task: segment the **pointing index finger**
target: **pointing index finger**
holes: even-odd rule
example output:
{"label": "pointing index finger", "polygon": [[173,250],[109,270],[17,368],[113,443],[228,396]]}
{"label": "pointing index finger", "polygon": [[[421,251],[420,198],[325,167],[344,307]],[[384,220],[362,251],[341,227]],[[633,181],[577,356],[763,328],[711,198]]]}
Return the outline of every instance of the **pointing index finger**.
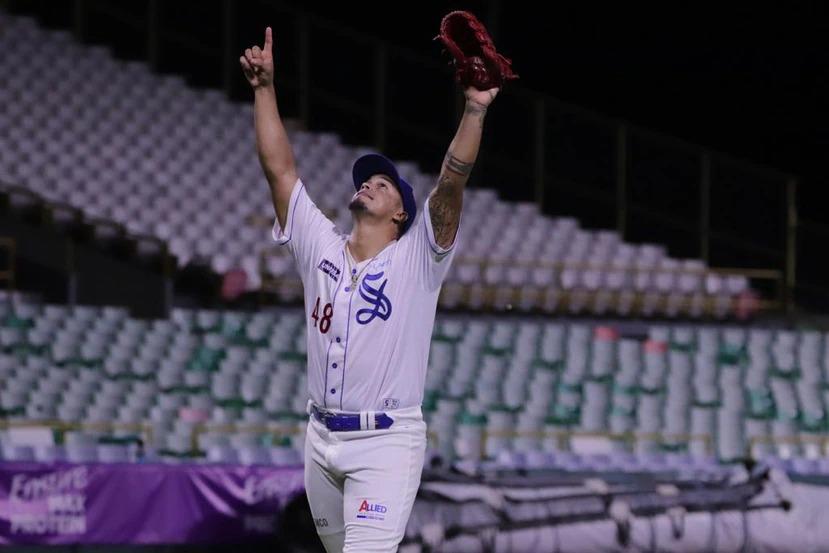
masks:
{"label": "pointing index finger", "polygon": [[272,46],[273,42],[272,37],[272,31],[271,27],[267,27],[265,31],[265,40],[263,50],[269,53],[273,52],[272,51]]}

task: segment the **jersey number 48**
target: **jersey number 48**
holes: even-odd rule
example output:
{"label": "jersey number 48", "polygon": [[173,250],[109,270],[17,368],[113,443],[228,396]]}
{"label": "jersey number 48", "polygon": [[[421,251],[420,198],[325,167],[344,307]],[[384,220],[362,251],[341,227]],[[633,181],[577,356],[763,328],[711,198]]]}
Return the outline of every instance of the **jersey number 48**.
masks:
{"label": "jersey number 48", "polygon": [[311,317],[314,319],[314,326],[318,328],[321,333],[326,334],[330,329],[331,323],[331,319],[333,315],[333,307],[331,303],[328,303],[323,306],[321,317],[320,314],[320,297],[317,298]]}

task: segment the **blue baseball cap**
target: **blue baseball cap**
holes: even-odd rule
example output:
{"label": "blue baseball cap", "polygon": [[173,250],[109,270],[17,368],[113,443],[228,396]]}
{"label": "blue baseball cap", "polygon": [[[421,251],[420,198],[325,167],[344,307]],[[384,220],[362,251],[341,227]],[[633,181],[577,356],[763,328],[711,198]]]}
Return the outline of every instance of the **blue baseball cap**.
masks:
{"label": "blue baseball cap", "polygon": [[401,177],[392,161],[380,154],[366,154],[356,160],[353,166],[352,173],[355,189],[359,190],[363,183],[376,174],[388,175],[393,181],[401,195],[403,207],[408,216],[403,226],[401,235],[405,233],[414,221],[417,211],[416,203],[412,187]]}

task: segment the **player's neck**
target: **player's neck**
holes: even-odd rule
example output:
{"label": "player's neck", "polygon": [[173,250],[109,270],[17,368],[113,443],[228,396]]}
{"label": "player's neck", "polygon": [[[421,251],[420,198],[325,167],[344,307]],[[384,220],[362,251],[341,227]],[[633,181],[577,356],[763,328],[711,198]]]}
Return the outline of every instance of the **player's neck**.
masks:
{"label": "player's neck", "polygon": [[348,247],[354,259],[358,263],[374,257],[381,251],[391,242],[396,239],[396,228],[392,226],[379,224],[360,218],[355,218],[353,228],[348,240]]}

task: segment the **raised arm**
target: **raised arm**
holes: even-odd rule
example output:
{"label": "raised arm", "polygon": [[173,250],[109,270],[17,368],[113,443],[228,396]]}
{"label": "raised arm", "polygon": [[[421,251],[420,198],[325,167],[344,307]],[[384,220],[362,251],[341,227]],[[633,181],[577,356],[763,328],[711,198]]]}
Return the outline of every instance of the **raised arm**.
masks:
{"label": "raised arm", "polygon": [[458,227],[462,206],[463,190],[478,154],[482,134],[484,119],[489,106],[498,93],[498,87],[483,92],[471,87],[465,90],[466,103],[464,112],[455,136],[450,145],[444,160],[437,185],[430,194],[429,209],[436,242],[441,248],[447,248],[453,244]]}
{"label": "raised arm", "polygon": [[257,46],[245,50],[244,55],[239,58],[245,76],[254,90],[255,99],[254,114],[257,150],[259,159],[270,188],[275,212],[280,225],[284,228],[286,222],[288,206],[293,188],[297,180],[297,173],[292,149],[279,114],[273,82],[274,72],[274,63],[272,51],[272,31],[269,26],[265,32],[265,40],[262,50]]}

